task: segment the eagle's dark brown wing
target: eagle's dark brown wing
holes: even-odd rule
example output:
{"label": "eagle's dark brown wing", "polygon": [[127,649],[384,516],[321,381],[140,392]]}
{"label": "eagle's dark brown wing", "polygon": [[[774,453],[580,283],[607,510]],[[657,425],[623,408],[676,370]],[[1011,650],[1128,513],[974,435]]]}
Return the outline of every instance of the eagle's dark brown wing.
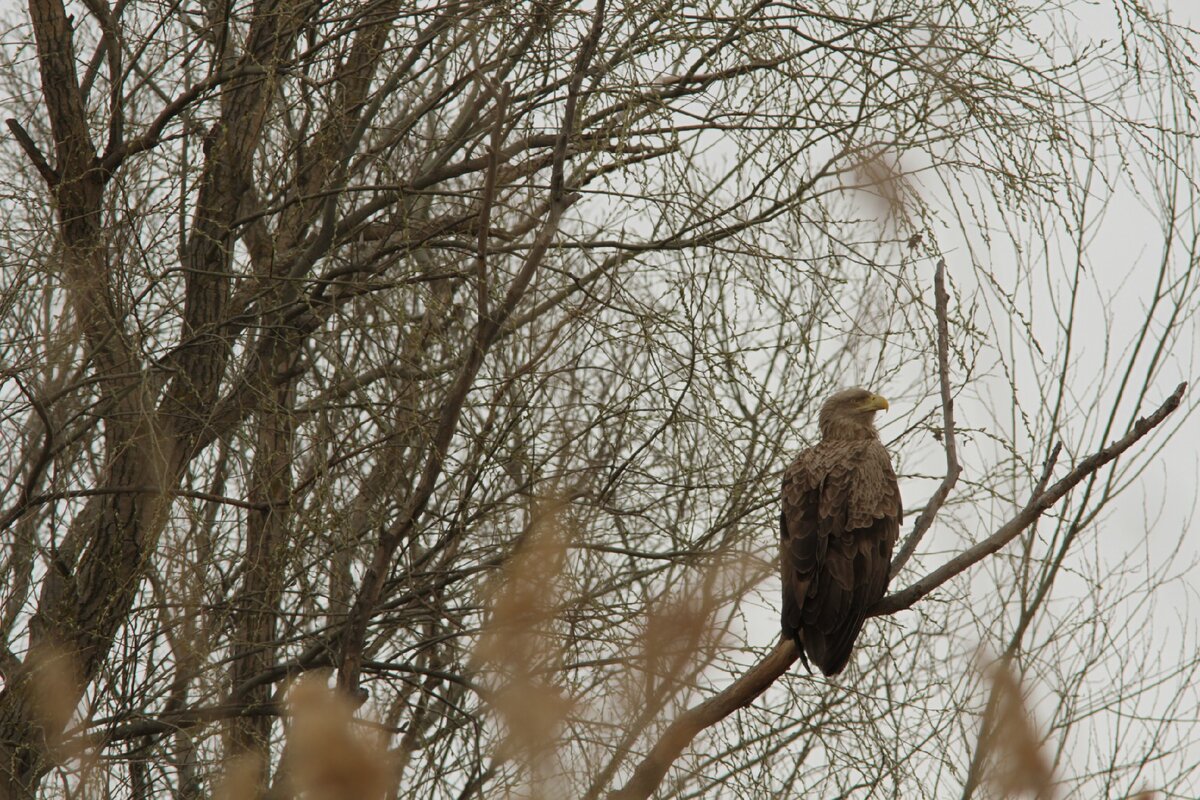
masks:
{"label": "eagle's dark brown wing", "polygon": [[899,492],[887,452],[877,440],[824,442],[802,453],[785,473],[781,522],[782,627],[785,633],[795,638],[806,660],[816,664],[825,675],[835,675],[844,669],[869,608],[885,594],[893,546],[898,535],[901,513]]}

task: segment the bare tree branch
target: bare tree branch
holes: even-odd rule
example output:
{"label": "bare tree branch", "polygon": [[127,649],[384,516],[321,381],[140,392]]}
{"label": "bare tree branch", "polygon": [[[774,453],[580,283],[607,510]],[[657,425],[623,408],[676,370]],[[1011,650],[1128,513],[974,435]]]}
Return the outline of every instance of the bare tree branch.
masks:
{"label": "bare tree branch", "polygon": [[900,572],[916,550],[961,474],[962,469],[957,456],[953,400],[949,376],[948,294],[945,285],[945,260],[940,258],[936,268],[934,279],[937,327],[939,381],[943,416],[942,435],[946,460],[946,475],[917,518],[912,531],[904,542],[893,560],[889,574],[893,578]]}
{"label": "bare tree branch", "polygon": [[800,655],[794,640],[782,637],[773,650],[731,685],[710,699],[684,712],[669,725],[650,752],[641,760],[628,782],[619,790],[609,793],[608,800],[642,800],[651,796],[672,764],[697,734],[738,710],[749,705],[787,671]]}
{"label": "bare tree branch", "polygon": [[904,589],[887,596],[870,611],[871,616],[888,615],[907,608],[924,596],[1014,539],[1073,488],[1094,473],[1114,460],[1161,424],[1179,405],[1188,385],[1182,382],[1167,399],[1149,416],[1139,419],[1126,435],[1082,460],[1071,472],[1044,491],[1038,486],[1028,502],[1013,518],[998,529],[990,536]]}
{"label": "bare tree branch", "polygon": [[58,173],[51,167],[34,141],[17,120],[13,118],[7,118],[6,123],[19,144],[48,186],[52,187],[56,186],[60,179]]}

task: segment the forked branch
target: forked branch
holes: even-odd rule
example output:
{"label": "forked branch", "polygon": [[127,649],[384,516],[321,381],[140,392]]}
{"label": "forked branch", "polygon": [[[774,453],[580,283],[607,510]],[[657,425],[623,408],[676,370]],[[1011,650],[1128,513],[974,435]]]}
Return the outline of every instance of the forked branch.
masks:
{"label": "forked branch", "polygon": [[[1082,460],[1064,477],[1046,489],[1045,485],[1049,476],[1049,468],[1025,505],[1016,515],[992,534],[909,586],[884,598],[869,612],[871,616],[887,615],[910,607],[918,600],[987,556],[996,552],[1023,532],[1059,500],[1085,479],[1117,458],[1164,421],[1179,405],[1187,386],[1186,382],[1180,384],[1161,406],[1147,417],[1139,419],[1126,435]],[[1057,456],[1057,447],[1051,457]]]}

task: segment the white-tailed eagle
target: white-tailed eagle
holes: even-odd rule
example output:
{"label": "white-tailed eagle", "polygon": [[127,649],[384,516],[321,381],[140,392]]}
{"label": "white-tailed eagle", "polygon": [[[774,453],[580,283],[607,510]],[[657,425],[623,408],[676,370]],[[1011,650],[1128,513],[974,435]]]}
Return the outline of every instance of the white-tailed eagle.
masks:
{"label": "white-tailed eagle", "polygon": [[883,597],[887,587],[891,558],[902,517],[901,499],[890,457],[873,425],[875,412],[889,408],[886,399],[859,387],[836,393],[819,410],[820,443],[802,452],[786,470],[783,478],[780,557],[783,591],[781,620],[783,633],[796,641],[805,665],[813,663],[827,676],[844,670],[870,607]]}

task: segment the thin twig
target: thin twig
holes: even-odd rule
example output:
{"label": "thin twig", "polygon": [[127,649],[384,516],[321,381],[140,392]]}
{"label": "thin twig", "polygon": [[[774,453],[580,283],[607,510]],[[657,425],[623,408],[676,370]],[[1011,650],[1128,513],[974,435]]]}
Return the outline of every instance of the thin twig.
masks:
{"label": "thin twig", "polygon": [[1045,490],[1062,449],[1062,442],[1057,442],[1052,449],[1043,468],[1043,472],[1032,494],[1035,497],[1043,493]]}
{"label": "thin twig", "polygon": [[943,415],[943,436],[946,460],[946,475],[917,518],[912,531],[893,560],[890,570],[890,577],[895,578],[914,553],[956,483],[962,469],[957,457],[954,414],[949,372],[948,297],[945,285],[945,260],[939,260],[935,272],[934,281],[937,324],[939,382]]}

